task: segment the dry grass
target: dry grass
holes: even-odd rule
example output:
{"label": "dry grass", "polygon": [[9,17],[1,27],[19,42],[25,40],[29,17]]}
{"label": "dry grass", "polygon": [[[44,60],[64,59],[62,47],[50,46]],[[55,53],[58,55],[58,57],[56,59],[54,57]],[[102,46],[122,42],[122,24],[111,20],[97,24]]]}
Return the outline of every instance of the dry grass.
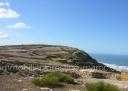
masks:
{"label": "dry grass", "polygon": [[128,82],[128,72],[121,72],[120,80],[122,80],[126,81],[127,80]]}
{"label": "dry grass", "polygon": [[[14,75],[8,76],[10,75],[6,76],[8,75],[0,75],[0,91],[47,91],[45,90],[41,90],[41,88],[36,86],[33,84],[32,83],[32,78],[28,77],[25,77],[25,78],[18,75]],[[65,87],[59,88],[53,88],[53,91],[71,91],[71,88],[73,90],[77,90],[84,91],[84,88],[78,85],[66,85]]]}
{"label": "dry grass", "polygon": [[[14,75],[0,75],[0,91],[47,91],[45,90],[41,90],[40,87],[38,87],[32,84],[32,78],[28,77],[22,77],[18,75],[14,74],[16,75],[12,74]],[[65,87],[61,88],[54,88],[53,91],[70,91],[72,90],[85,91],[85,87],[78,85],[66,85]],[[115,81],[109,80],[104,82],[109,82],[113,84],[117,84],[118,87],[122,86],[121,87],[125,85],[128,86],[128,82],[124,81]],[[123,88],[122,91],[128,91],[128,88]]]}

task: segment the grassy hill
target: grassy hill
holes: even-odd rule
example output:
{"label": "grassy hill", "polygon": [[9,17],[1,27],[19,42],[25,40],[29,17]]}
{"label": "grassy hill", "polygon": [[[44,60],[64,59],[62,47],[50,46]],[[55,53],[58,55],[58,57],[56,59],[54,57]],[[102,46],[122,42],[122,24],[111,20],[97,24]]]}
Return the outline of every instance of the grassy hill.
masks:
{"label": "grassy hill", "polygon": [[118,71],[114,70],[113,69],[106,66],[94,59],[88,54],[82,50],[79,50],[79,49],[66,46],[51,45],[47,45],[40,44],[36,45],[18,45],[4,46],[0,46],[0,60],[3,60],[7,62],[3,64],[1,62],[0,65],[4,65],[8,66],[8,63],[10,63],[10,65],[21,65],[30,63],[43,64],[59,65],[63,65],[65,64],[77,66],[82,67],[91,68],[95,66],[99,67],[102,68],[100,67],[104,68],[103,70],[112,72],[116,72]]}

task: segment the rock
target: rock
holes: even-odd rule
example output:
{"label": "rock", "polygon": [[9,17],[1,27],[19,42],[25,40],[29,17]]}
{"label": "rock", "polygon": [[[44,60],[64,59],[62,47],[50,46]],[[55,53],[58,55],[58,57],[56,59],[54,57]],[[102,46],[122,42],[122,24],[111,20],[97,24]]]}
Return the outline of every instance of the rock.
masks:
{"label": "rock", "polygon": [[24,88],[22,91],[29,91],[29,90]]}
{"label": "rock", "polygon": [[54,91],[52,89],[45,87],[40,88],[41,91]]}

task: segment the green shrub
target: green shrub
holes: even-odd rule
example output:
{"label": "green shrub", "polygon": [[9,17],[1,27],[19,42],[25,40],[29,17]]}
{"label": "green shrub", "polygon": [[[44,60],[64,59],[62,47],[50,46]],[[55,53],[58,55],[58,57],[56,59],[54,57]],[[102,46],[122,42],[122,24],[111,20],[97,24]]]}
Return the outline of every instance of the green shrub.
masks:
{"label": "green shrub", "polygon": [[42,86],[53,87],[62,85],[63,83],[67,83],[74,84],[74,79],[69,75],[59,72],[49,72],[51,73],[47,73],[41,76],[42,77],[36,77],[35,80],[34,78],[32,82],[36,85],[38,86]]}
{"label": "green shrub", "polygon": [[117,87],[113,85],[101,82],[96,82],[98,83],[93,83],[87,84],[87,91],[119,91],[118,87]]}
{"label": "green shrub", "polygon": [[0,69],[0,75],[3,74],[4,71]]}
{"label": "green shrub", "polygon": [[48,74],[54,75],[58,77],[60,82],[66,82],[64,83],[74,84],[74,79],[68,74],[63,73],[59,72],[53,72]]}
{"label": "green shrub", "polygon": [[55,76],[51,76],[45,75],[47,76],[38,77],[33,80],[33,83],[38,86],[51,86],[52,87],[60,85],[59,84],[59,79]]}

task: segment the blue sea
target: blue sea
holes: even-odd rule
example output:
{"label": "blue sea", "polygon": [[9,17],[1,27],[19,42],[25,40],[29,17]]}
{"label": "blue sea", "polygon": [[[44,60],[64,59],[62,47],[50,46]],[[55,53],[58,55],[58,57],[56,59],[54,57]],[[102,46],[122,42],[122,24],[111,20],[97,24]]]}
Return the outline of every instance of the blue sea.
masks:
{"label": "blue sea", "polygon": [[106,54],[89,54],[94,58],[98,60],[96,61],[103,63],[108,66],[116,69],[124,70],[128,70],[128,55],[120,55]]}

